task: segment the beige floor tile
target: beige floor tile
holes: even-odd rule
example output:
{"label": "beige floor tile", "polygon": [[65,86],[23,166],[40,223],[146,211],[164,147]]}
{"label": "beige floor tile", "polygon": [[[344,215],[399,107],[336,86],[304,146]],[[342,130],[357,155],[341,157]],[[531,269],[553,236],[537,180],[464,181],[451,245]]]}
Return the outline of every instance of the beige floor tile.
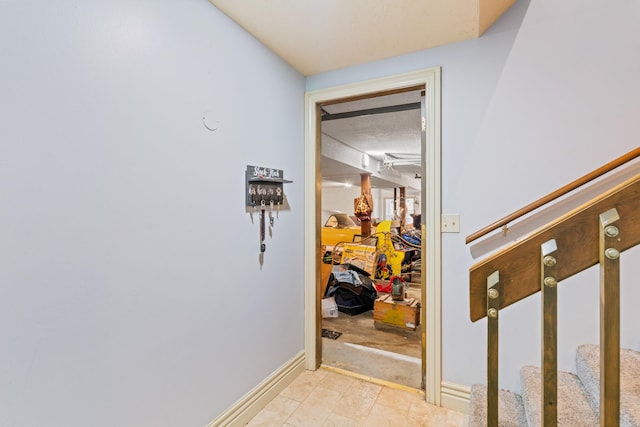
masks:
{"label": "beige floor tile", "polygon": [[425,402],[422,394],[383,386],[323,369],[315,371],[304,371],[296,379],[249,422],[248,426],[255,427],[329,427],[333,426],[392,427],[460,427],[468,425],[468,415],[431,405]]}
{"label": "beige floor tile", "polygon": [[424,427],[442,427],[446,425],[447,419],[447,410],[427,403],[421,399],[416,399],[410,406],[408,418],[408,425]]}
{"label": "beige floor tile", "polygon": [[407,412],[397,408],[376,404],[375,403],[363,424],[368,427],[407,427]]}
{"label": "beige floor tile", "polygon": [[277,396],[264,408],[276,412],[281,412],[290,415],[300,403],[300,402],[281,396]]}
{"label": "beige floor tile", "polygon": [[331,413],[334,405],[340,398],[341,394],[337,392],[320,387],[316,387],[309,395],[295,410],[286,421],[286,423],[296,426],[312,427],[317,426],[321,426],[327,419]]}
{"label": "beige floor tile", "polygon": [[348,388],[358,381],[357,379],[344,375],[333,372],[327,371],[323,379],[319,382],[318,386],[332,390],[341,393],[345,392]]}
{"label": "beige floor tile", "polygon": [[319,381],[322,376],[316,376],[314,371],[303,371],[291,384],[280,393],[280,396],[300,402],[304,401],[316,387]]}
{"label": "beige floor tile", "polygon": [[358,380],[351,385],[343,394],[341,398],[332,409],[334,413],[356,420],[364,420],[368,415],[382,389],[382,386],[367,382]]}
{"label": "beige floor tile", "polygon": [[281,426],[289,417],[300,404],[300,402],[280,396],[276,396],[261,412],[248,423],[249,426],[262,426],[266,427]]}
{"label": "beige floor tile", "polygon": [[317,387],[308,397],[302,404],[325,406],[331,409],[338,402],[342,395],[342,393],[331,390],[321,387]]}
{"label": "beige floor tile", "polygon": [[256,415],[247,425],[249,427],[270,427],[281,426],[289,416],[282,417],[282,415],[276,412],[268,411],[264,409]]}
{"label": "beige floor tile", "polygon": [[409,409],[416,398],[418,394],[398,389],[383,387],[375,403],[377,405],[381,405],[395,409],[402,413],[404,416],[408,415]]}
{"label": "beige floor tile", "polygon": [[456,411],[448,410],[446,420],[446,427],[466,427],[468,424],[468,417],[464,414]]}
{"label": "beige floor tile", "polygon": [[463,414],[463,425],[466,427],[469,425],[470,421],[470,414]]}
{"label": "beige floor tile", "polygon": [[336,413],[331,413],[321,426],[324,427],[357,427],[359,426],[358,422],[350,418],[335,414]]}
{"label": "beige floor tile", "polygon": [[313,372],[314,377],[318,380],[316,381],[322,381],[331,371],[327,369],[321,367],[321,368],[314,371]]}

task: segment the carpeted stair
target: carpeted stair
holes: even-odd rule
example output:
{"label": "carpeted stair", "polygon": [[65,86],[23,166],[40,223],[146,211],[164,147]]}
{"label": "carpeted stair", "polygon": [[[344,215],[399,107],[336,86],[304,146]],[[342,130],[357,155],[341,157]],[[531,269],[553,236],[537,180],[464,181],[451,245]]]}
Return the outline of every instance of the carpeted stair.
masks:
{"label": "carpeted stair", "polygon": [[[622,426],[640,426],[640,352],[628,349],[621,349],[620,356],[620,389],[621,393],[620,406],[620,422]],[[599,346],[593,345],[582,345],[577,349],[576,364],[576,370],[590,398],[591,405],[595,412],[599,414],[599,406],[600,398],[599,393],[600,357]]]}
{"label": "carpeted stair", "polygon": [[[599,345],[583,345],[578,348],[576,356],[576,375],[566,372],[558,372],[558,426],[599,426]],[[541,426],[541,368],[532,366],[526,366],[521,369],[522,395],[501,389],[499,396],[499,425],[506,427]],[[622,426],[640,426],[640,353],[629,349],[621,349],[621,401],[620,420]],[[474,385],[471,389],[471,410],[469,420],[469,427],[486,426],[486,385]]]}
{"label": "carpeted stair", "polygon": [[[520,395],[506,390],[499,390],[499,397],[498,407],[499,419],[499,427],[524,427],[528,425],[526,418],[525,409]],[[486,426],[487,412],[487,388],[483,385],[476,384],[471,387],[471,407],[469,421],[469,425],[474,427],[479,426]]]}

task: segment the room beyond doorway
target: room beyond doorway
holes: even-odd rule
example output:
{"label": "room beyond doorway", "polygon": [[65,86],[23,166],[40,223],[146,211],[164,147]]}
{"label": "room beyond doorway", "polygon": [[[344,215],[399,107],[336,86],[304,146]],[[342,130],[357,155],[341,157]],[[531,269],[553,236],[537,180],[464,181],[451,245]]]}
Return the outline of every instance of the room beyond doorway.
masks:
{"label": "room beyond doorway", "polygon": [[[422,327],[419,320],[422,303],[421,246],[420,212],[423,134],[421,125],[423,87],[378,94],[345,102],[329,102],[321,105],[320,169],[322,178],[321,193],[321,244],[323,252],[322,281],[322,306],[337,304],[337,310],[323,311],[321,358],[323,365],[417,389],[423,388]],[[355,286],[361,294],[355,295],[352,285],[335,281],[328,284],[329,268],[333,267],[337,275],[346,264],[367,269],[359,271],[373,282]],[[372,207],[366,230],[354,210],[354,200],[367,193]],[[400,277],[407,298],[394,299],[393,304],[384,301],[389,295],[388,285],[391,277]],[[366,266],[361,264],[362,260],[333,256],[342,252],[353,250],[374,249]],[[390,223],[392,236],[383,235],[384,223]],[[373,238],[354,243],[370,232]],[[393,257],[402,261],[392,264],[385,262]]]}
{"label": "room beyond doorway", "polygon": [[398,91],[408,88],[424,87],[426,112],[422,125],[425,136],[422,178],[423,186],[422,193],[427,195],[421,205],[423,240],[423,253],[428,253],[429,257],[423,257],[424,285],[422,292],[425,302],[421,313],[424,339],[423,352],[423,369],[426,380],[425,397],[431,403],[440,405],[441,361],[441,335],[440,312],[441,279],[440,262],[440,156],[440,68],[432,68],[416,72],[311,92],[305,95],[305,160],[307,165],[312,165],[305,172],[305,216],[308,220],[305,224],[305,345],[306,369],[315,370],[320,364],[322,347],[320,305],[322,288],[320,274],[321,255],[320,238],[321,194],[315,190],[320,187],[320,146],[318,139],[320,132],[320,105],[332,101],[354,100],[391,90]]}

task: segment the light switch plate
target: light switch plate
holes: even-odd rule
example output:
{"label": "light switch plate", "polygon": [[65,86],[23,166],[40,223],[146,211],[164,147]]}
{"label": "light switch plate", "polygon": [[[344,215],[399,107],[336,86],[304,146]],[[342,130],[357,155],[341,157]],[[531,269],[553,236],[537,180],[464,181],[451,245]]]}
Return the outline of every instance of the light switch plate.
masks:
{"label": "light switch plate", "polygon": [[460,233],[460,223],[459,214],[442,214],[441,229],[442,233]]}

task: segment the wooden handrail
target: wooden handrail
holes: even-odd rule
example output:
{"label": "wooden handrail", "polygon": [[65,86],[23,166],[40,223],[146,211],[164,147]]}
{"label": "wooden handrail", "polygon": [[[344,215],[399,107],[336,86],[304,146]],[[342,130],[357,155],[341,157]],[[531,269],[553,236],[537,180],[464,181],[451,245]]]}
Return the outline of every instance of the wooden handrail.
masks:
{"label": "wooden handrail", "polygon": [[485,227],[478,231],[467,236],[465,242],[468,244],[489,233],[509,223],[558,198],[595,179],[640,156],[640,147],[637,148],[572,182],[549,194],[529,204],[515,212]]}
{"label": "wooden handrail", "polygon": [[621,184],[590,202],[561,217],[520,242],[515,243],[490,257],[470,267],[470,319],[474,322],[486,316],[487,293],[486,278],[494,272],[499,271],[503,290],[501,303],[503,308],[540,291],[540,263],[531,263],[530,259],[537,259],[541,244],[551,239],[555,239],[566,260],[558,270],[558,281],[563,280],[598,263],[598,240],[593,237],[598,235],[599,226],[598,219],[600,214],[614,207],[618,210],[621,219],[624,223],[624,232],[620,234],[621,250],[626,250],[640,243],[640,174]]}

